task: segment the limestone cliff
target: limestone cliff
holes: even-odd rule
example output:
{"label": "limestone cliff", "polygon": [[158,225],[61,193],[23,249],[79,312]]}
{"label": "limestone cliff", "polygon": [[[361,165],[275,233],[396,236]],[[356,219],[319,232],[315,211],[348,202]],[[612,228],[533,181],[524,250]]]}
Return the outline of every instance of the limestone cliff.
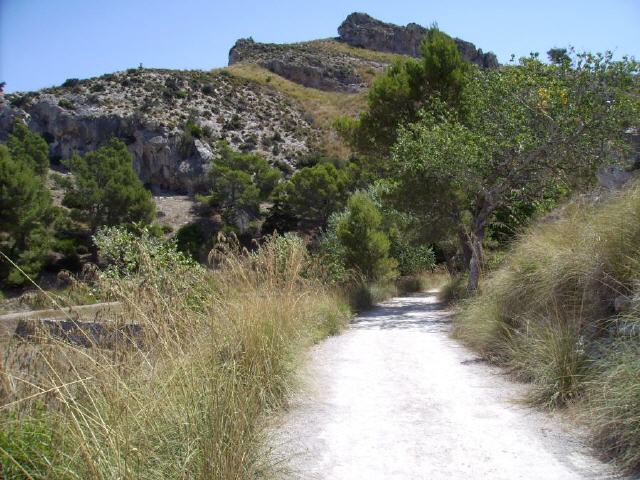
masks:
{"label": "limestone cliff", "polygon": [[[351,13],[338,28],[339,40],[353,46],[379,51],[407,55],[415,57],[420,56],[420,44],[429,30],[415,23],[411,23],[405,26],[399,26],[378,20],[365,13]],[[484,68],[494,68],[498,66],[497,57],[491,52],[485,53],[470,42],[455,37],[456,44],[463,58]]]}
{"label": "limestone cliff", "polygon": [[275,91],[259,84],[232,76],[223,71],[215,72],[132,69],[87,80],[68,80],[63,86],[24,94],[10,94],[0,99],[0,142],[6,137],[14,118],[21,118],[48,141],[52,158],[67,158],[75,152],[82,153],[96,149],[114,136],[125,140],[134,158],[134,166],[143,181],[152,187],[192,193],[202,189],[207,181],[206,172],[212,158],[216,157],[216,145],[219,140],[226,140],[238,151],[258,151],[284,169],[293,168],[298,157],[307,154],[317,135],[302,110],[289,99]]}

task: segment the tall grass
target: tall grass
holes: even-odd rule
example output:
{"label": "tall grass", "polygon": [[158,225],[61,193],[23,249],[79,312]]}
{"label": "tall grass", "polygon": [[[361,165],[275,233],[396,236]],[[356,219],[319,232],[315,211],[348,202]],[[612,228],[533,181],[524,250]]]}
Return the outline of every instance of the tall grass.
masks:
{"label": "tall grass", "polygon": [[560,219],[536,225],[515,244],[504,266],[495,272],[485,284],[479,296],[467,302],[455,322],[454,335],[492,360],[509,366],[523,378],[532,382],[530,401],[553,408],[574,401],[593,433],[595,442],[627,469],[640,470],[640,339],[638,326],[640,319],[640,272],[640,187],[635,186],[605,201],[589,205],[577,203],[565,207]]}
{"label": "tall grass", "polygon": [[212,259],[219,267],[216,272],[185,262],[164,262],[152,257],[143,241],[131,245],[140,259],[134,274],[101,276],[98,289],[126,305],[120,317],[112,319],[116,325],[135,323],[143,328],[139,336],[105,346],[98,343],[87,349],[44,335],[37,342],[12,341],[4,347],[2,359],[0,456],[4,478],[120,479],[197,478],[232,479],[270,477],[270,465],[262,449],[264,416],[282,405],[295,379],[297,355],[304,346],[344,327],[349,311],[327,290],[308,275],[309,262],[303,244],[292,237],[272,238],[255,253],[239,252],[234,248],[217,252]]}

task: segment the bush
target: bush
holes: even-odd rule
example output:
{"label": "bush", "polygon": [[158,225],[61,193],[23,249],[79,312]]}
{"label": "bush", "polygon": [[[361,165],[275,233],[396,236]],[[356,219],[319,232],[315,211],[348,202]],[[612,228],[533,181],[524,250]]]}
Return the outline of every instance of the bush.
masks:
{"label": "bush", "polygon": [[399,272],[403,275],[413,275],[422,272],[433,270],[435,266],[435,255],[432,248],[426,245],[410,245],[404,242],[394,242],[391,249],[392,255],[397,261]]}
{"label": "bush", "polygon": [[177,250],[187,255],[195,260],[201,260],[205,249],[212,247],[211,243],[207,238],[203,229],[199,224],[194,223],[181,226],[175,236]]}
{"label": "bush", "polygon": [[80,84],[80,80],[77,78],[71,78],[67,79],[63,82],[62,87],[66,87],[64,88],[71,87],[75,87],[79,85]]}
{"label": "bush", "polygon": [[75,106],[73,102],[65,98],[63,98],[59,100],[58,104],[59,106],[68,110],[75,110]]}
{"label": "bush", "polygon": [[394,277],[396,262],[388,257],[390,243],[385,233],[380,230],[380,226],[382,218],[380,213],[367,193],[361,192],[355,194],[349,199],[347,212],[339,221],[336,227],[336,234],[339,241],[345,249],[345,260],[347,265],[358,270],[369,280],[386,280]]}

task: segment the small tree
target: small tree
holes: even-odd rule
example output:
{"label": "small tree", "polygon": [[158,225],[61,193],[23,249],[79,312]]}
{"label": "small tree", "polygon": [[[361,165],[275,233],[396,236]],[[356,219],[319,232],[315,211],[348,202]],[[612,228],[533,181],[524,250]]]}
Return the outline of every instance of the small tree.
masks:
{"label": "small tree", "polygon": [[100,226],[113,226],[131,224],[137,222],[149,224],[155,216],[155,206],[150,192],[146,190],[134,170],[132,164],[132,158],[125,144],[119,140],[113,138],[107,145],[87,154],[83,157],[76,155],[64,162],[73,175],[72,181],[67,184],[63,204],[72,209],[72,213],[77,219],[87,222],[93,234]]}
{"label": "small tree", "polygon": [[[36,276],[46,262],[53,236],[51,226],[55,217],[50,194],[41,177],[35,174],[33,167],[36,163],[35,159],[26,157],[24,151],[28,151],[29,141],[22,145],[19,139],[13,138],[11,141],[15,150],[23,153],[15,159],[5,145],[0,145],[0,250],[29,276]],[[0,259],[0,279],[4,285],[20,286],[27,281],[23,274],[4,259]]]}
{"label": "small tree", "polygon": [[347,172],[337,169],[332,163],[319,163],[311,167],[303,168],[295,172],[289,180],[278,185],[273,194],[274,204],[274,211],[281,215],[285,212],[291,217],[298,219],[307,227],[325,227],[330,215],[343,207],[346,200],[349,181]]}
{"label": "small tree", "polygon": [[380,228],[382,216],[366,192],[356,192],[349,200],[346,214],[340,219],[336,227],[336,234],[339,241],[344,248],[347,266],[360,270],[368,280],[378,280],[387,278],[394,273],[395,261],[388,257],[390,245],[389,239]]}
{"label": "small tree", "polygon": [[219,143],[220,156],[214,160],[210,171],[211,185],[210,195],[208,199],[211,204],[223,210],[228,217],[234,218],[245,215],[254,218],[258,216],[260,202],[266,200],[269,196],[281,177],[280,171],[270,165],[260,154],[248,154],[236,152],[225,142]]}
{"label": "small tree", "polygon": [[8,139],[7,146],[12,157],[16,161],[33,169],[38,176],[46,177],[49,169],[49,149],[45,140],[39,135],[31,131],[25,124],[20,121],[15,121],[11,134]]}
{"label": "small tree", "polygon": [[477,289],[482,257],[485,232],[493,212],[504,205],[540,200],[553,188],[564,185],[575,188],[591,182],[598,167],[616,158],[626,142],[625,130],[638,116],[637,80],[638,64],[629,61],[613,62],[610,55],[599,56],[585,55],[578,58],[575,68],[566,62],[559,65],[544,65],[535,58],[523,59],[519,65],[492,71],[477,71],[464,89],[460,109],[451,109],[442,102],[433,102],[431,108],[422,112],[420,121],[402,130],[393,152],[395,172],[399,180],[397,190],[405,199],[404,206],[414,212],[436,212],[458,230],[463,246],[470,250],[469,274],[469,291]]}

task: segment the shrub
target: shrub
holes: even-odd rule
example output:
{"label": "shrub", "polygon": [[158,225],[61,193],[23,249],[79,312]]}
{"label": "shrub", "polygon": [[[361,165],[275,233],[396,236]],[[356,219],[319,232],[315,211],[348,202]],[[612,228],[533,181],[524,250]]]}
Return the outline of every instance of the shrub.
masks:
{"label": "shrub", "polygon": [[75,110],[75,106],[74,104],[71,100],[64,98],[63,98],[59,100],[58,104],[59,106],[68,110]]}
{"label": "shrub", "polygon": [[431,270],[435,267],[435,255],[432,248],[426,245],[411,245],[405,242],[394,242],[391,249],[392,255],[398,262],[398,269],[402,275],[412,275],[421,272]]}
{"label": "shrub", "polygon": [[202,227],[196,223],[181,226],[175,236],[177,250],[187,255],[195,260],[199,260],[204,252],[205,248],[210,248],[211,244],[208,240]]}
{"label": "shrub", "polygon": [[345,249],[345,259],[347,265],[360,271],[369,280],[381,280],[390,278],[394,276],[396,263],[388,256],[390,244],[389,240],[385,234],[380,228],[382,218],[380,213],[368,195],[363,192],[358,192],[349,199],[347,212],[339,221],[336,227],[336,236]]}
{"label": "shrub", "polygon": [[64,88],[71,87],[75,87],[79,85],[80,84],[80,80],[77,78],[71,78],[67,79],[63,82],[62,87],[66,87]]}

